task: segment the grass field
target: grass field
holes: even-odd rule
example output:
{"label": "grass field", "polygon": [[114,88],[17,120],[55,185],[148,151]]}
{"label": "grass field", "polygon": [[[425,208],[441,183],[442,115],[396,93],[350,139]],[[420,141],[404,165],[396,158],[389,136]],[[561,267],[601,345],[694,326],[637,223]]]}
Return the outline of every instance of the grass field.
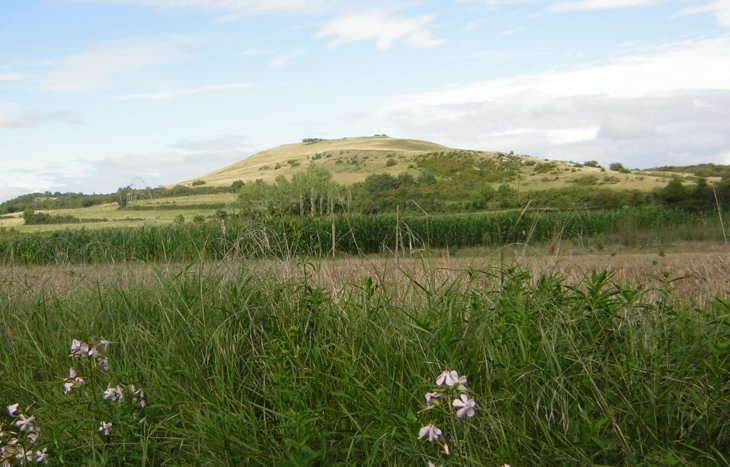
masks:
{"label": "grass field", "polygon": [[[503,249],[481,259],[463,258],[384,259],[243,261],[153,264],[66,265],[51,267],[5,267],[0,270],[0,403],[18,404],[14,420],[4,415],[5,446],[10,437],[48,457],[49,465],[383,466],[420,465],[502,466],[509,465],[585,466],[728,465],[730,458],[730,305],[726,299],[730,280],[730,254],[715,246],[708,253],[651,255],[520,256],[518,250]],[[473,417],[458,418],[450,402],[463,392],[475,404]],[[438,374],[453,369],[468,379],[463,388],[436,385]],[[41,430],[34,444],[14,423],[20,412]],[[73,338],[97,345],[99,355],[89,358],[69,349]],[[432,423],[444,433],[435,442],[419,438],[419,432]],[[433,407],[426,410],[425,394],[430,392]],[[98,360],[108,358],[108,373]]]}
{"label": "grass field", "polygon": [[[67,229],[90,228],[95,229],[111,227],[139,227],[145,225],[167,225],[172,224],[175,218],[181,214],[189,223],[195,216],[209,217],[213,215],[219,209],[230,209],[236,203],[236,195],[231,193],[216,194],[154,199],[141,199],[137,201],[127,209],[120,210],[118,203],[111,203],[76,209],[61,209],[49,211],[38,210],[53,215],[69,215],[81,219],[106,219],[106,221],[83,222],[76,224],[61,224],[25,225],[21,213],[16,213],[0,219],[0,228],[11,229],[24,233],[45,232]],[[206,205],[218,205],[221,207],[198,208]]]}

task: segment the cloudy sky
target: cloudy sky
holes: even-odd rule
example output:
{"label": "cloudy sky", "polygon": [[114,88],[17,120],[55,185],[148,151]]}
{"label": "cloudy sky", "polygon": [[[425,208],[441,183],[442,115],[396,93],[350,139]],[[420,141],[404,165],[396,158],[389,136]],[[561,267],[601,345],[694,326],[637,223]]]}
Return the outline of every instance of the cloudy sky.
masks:
{"label": "cloudy sky", "polygon": [[423,139],[459,148],[507,151],[560,160],[618,162],[633,168],[710,162],[730,164],[730,0],[1,0],[0,5],[0,201],[31,191],[110,192],[134,182],[158,187],[225,166],[258,151],[310,137],[334,138],[385,133],[390,136]]}

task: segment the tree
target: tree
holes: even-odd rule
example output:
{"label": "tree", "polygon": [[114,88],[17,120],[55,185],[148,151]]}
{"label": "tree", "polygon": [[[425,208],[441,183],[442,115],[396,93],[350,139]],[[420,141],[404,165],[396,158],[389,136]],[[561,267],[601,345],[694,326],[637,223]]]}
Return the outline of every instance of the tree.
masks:
{"label": "tree", "polygon": [[684,185],[682,181],[677,177],[673,177],[668,183],[660,192],[659,197],[665,205],[679,207],[678,205],[688,200],[690,196],[690,192]]}
{"label": "tree", "polygon": [[624,167],[622,163],[618,162],[614,162],[610,164],[609,167],[610,170],[620,172]]}

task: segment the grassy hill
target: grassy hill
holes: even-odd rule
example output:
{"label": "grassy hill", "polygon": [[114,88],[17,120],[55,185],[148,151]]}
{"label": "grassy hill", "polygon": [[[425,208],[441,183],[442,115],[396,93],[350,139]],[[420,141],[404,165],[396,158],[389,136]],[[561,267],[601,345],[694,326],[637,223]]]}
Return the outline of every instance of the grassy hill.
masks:
{"label": "grassy hill", "polygon": [[493,152],[456,149],[425,141],[375,136],[313,141],[284,145],[258,153],[224,168],[178,183],[185,186],[201,185],[203,181],[206,186],[229,186],[238,179],[246,183],[260,179],[270,184],[281,174],[289,179],[295,173],[304,169],[310,164],[315,164],[330,170],[336,183],[349,185],[366,180],[369,175],[383,173],[397,174],[407,172],[415,176],[427,170],[441,179],[470,180],[496,185],[510,183],[525,189],[550,189],[572,183],[583,185],[607,185],[613,188],[647,191],[664,186],[673,175],[692,175],[665,171],[636,171],[621,173],[604,168],[518,155]]}

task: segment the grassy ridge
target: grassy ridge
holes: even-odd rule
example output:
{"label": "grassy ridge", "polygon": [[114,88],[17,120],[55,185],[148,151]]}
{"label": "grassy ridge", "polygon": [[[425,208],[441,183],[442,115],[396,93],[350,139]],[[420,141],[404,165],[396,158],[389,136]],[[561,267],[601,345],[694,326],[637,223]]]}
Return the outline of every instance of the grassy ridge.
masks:
{"label": "grassy ridge", "polygon": [[396,230],[396,217],[391,215],[320,218],[273,219],[242,223],[232,221],[193,225],[147,226],[129,229],[66,230],[34,235],[0,237],[0,262],[7,264],[101,263],[127,261],[181,261],[217,259],[230,256],[256,257],[269,256],[288,257],[294,255],[326,256],[331,253],[333,223],[335,232],[335,249],[338,254],[368,254],[395,248],[397,231],[400,248],[411,250],[428,246],[432,248],[458,248],[478,246],[497,246],[513,243],[548,242],[564,239],[595,239],[619,242],[632,246],[645,242],[658,243],[679,240],[723,240],[718,218],[711,214],[691,214],[680,211],[656,210],[624,210],[618,211],[566,213],[560,212],[510,212],[466,215],[402,217]]}
{"label": "grassy ridge", "polygon": [[[720,299],[708,310],[672,307],[670,279],[659,280],[659,299],[646,301],[643,289],[613,283],[609,272],[595,272],[579,286],[567,286],[559,276],[543,275],[535,279],[518,269],[472,270],[441,286],[410,282],[411,298],[401,300],[402,286],[365,280],[343,288],[336,301],[328,290],[317,286],[316,264],[310,264],[306,280],[290,282],[247,269],[195,268],[167,273],[152,267],[152,280],[145,281],[132,274],[117,279],[100,276],[79,290],[59,293],[21,277],[6,282],[0,295],[0,377],[0,403],[30,405],[53,465],[246,465],[335,466],[426,465],[427,460],[452,465],[540,465],[573,466],[727,465],[730,460],[730,398],[727,386],[730,357],[730,303]],[[476,400],[476,417],[441,426],[453,450],[449,459],[437,453],[435,446],[417,438],[418,428],[430,422],[431,412],[421,413],[423,396],[443,369],[454,369],[469,377],[470,396]],[[110,372],[64,396],[61,385],[69,366],[68,347],[72,338],[88,339],[91,335],[109,339]],[[109,412],[109,401],[92,404],[84,397],[119,381],[130,381],[144,389],[147,405],[139,424]],[[96,431],[99,421],[113,418],[115,427],[108,440]]]}

